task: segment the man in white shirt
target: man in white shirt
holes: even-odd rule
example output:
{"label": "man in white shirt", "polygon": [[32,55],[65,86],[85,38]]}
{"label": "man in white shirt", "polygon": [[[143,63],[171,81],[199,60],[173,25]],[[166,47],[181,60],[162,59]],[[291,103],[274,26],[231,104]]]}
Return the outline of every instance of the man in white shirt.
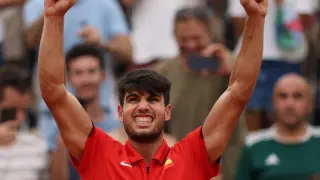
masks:
{"label": "man in white shirt", "polygon": [[3,12],[3,8],[9,7],[15,5],[21,5],[26,1],[24,0],[1,0],[0,3],[0,65],[2,65],[4,63],[5,59],[3,51],[3,47],[4,35],[5,32],[4,31],[5,28],[4,27]]}
{"label": "man in white shirt", "polygon": [[132,41],[134,49],[134,63],[137,65],[144,65],[150,63],[155,59],[166,59],[170,58],[175,57],[179,54],[177,45],[173,34],[174,30],[174,24],[173,24],[175,13],[181,8],[186,6],[190,7],[199,6],[204,6],[207,2],[204,0],[120,0],[123,5],[127,8],[132,8],[132,16],[130,19],[132,27]]}
{"label": "man in white shirt", "polygon": [[29,107],[31,98],[30,93],[31,76],[24,70],[10,63],[0,67],[0,148],[0,180],[44,180],[48,179],[48,153],[45,141],[27,131],[23,131],[23,125],[27,115],[26,111]]}
{"label": "man in white shirt", "polygon": [[[246,118],[247,127],[249,131],[254,131],[268,126],[268,115],[270,110],[272,109],[271,104],[272,91],[275,81],[284,74],[292,72],[301,74],[301,64],[306,58],[308,51],[307,43],[304,37],[297,43],[295,48],[288,50],[279,45],[279,30],[278,28],[279,22],[277,18],[279,18],[279,10],[287,14],[281,16],[293,17],[295,14],[299,22],[299,28],[301,24],[305,29],[307,25],[304,18],[299,19],[299,15],[311,15],[314,13],[316,5],[316,0],[269,0],[268,11],[265,24],[263,57],[263,61],[260,72],[255,91],[247,107]],[[234,33],[239,40],[235,49],[235,53],[238,53],[242,38],[241,36],[246,16],[244,9],[241,6],[240,2],[236,0],[229,0],[228,14],[232,17],[234,28]],[[286,7],[288,11],[283,11],[283,7]]]}

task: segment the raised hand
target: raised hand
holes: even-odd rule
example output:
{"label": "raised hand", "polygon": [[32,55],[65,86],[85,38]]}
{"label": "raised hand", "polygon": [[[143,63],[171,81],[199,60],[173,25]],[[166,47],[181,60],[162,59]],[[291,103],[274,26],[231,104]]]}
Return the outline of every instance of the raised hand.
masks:
{"label": "raised hand", "polygon": [[[216,72],[212,74],[224,75],[229,75],[231,71],[232,61],[232,56],[228,50],[224,45],[216,43],[214,43],[210,45],[201,52],[201,55],[205,57],[216,56],[220,61],[220,69]],[[204,68],[204,70],[202,70],[202,74],[207,75],[211,74],[208,70],[207,72]]]}
{"label": "raised hand", "polygon": [[80,37],[87,43],[89,43],[97,45],[103,45],[101,44],[102,42],[102,38],[98,30],[91,26],[86,26],[82,28],[79,33]]}
{"label": "raised hand", "polygon": [[240,0],[242,5],[247,13],[249,17],[250,16],[254,15],[255,17],[256,15],[261,16],[265,16],[267,12],[268,2],[268,0]]}
{"label": "raised hand", "polygon": [[45,10],[45,15],[48,16],[64,16],[67,11],[72,7],[75,2],[75,0],[45,0],[44,4]]}

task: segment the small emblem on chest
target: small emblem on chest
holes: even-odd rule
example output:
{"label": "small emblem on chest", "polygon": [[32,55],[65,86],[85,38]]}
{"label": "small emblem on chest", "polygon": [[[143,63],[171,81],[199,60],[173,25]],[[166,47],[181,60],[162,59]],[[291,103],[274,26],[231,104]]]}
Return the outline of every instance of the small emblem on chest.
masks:
{"label": "small emblem on chest", "polygon": [[123,161],[119,163],[121,164],[119,165],[130,167],[132,168],[131,164],[125,161]]}
{"label": "small emblem on chest", "polygon": [[269,155],[265,160],[265,164],[268,166],[274,166],[279,164],[280,162],[280,161],[278,157],[275,153],[273,153]]}
{"label": "small emblem on chest", "polygon": [[169,167],[174,166],[174,165],[173,161],[169,158],[165,161],[164,167],[165,169]]}

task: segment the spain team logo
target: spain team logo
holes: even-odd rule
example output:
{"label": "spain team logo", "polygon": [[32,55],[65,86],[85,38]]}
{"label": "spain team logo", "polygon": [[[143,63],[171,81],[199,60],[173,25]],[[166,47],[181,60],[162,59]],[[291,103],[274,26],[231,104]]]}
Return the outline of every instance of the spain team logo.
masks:
{"label": "spain team logo", "polygon": [[173,161],[169,158],[165,161],[164,167],[166,170],[166,168],[174,166],[174,165]]}

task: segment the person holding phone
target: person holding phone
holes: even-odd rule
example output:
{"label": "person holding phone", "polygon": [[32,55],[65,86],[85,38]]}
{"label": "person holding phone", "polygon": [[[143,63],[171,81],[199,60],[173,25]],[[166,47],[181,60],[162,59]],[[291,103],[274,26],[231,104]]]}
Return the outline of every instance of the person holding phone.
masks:
{"label": "person holding phone", "polygon": [[[228,77],[230,73],[233,59],[227,48],[219,42],[214,39],[219,39],[214,32],[215,30],[215,25],[209,10],[197,7],[193,8],[186,7],[177,11],[174,21],[174,33],[179,49],[179,55],[173,59],[167,60],[162,64],[159,64],[153,68],[171,81],[173,85],[171,91],[171,103],[173,107],[172,112],[171,120],[167,123],[167,131],[180,140],[195,128],[202,124],[210,111],[212,106],[228,86]],[[234,172],[235,162],[236,157],[239,151],[243,135],[242,121],[241,120],[226,151],[226,155],[222,159],[222,167],[224,178],[229,180]]]}
{"label": "person holding phone", "polygon": [[25,120],[27,119],[27,110],[30,105],[30,101],[31,77],[28,72],[14,64],[4,64],[0,69],[0,158],[0,180],[15,180],[44,179],[49,176],[48,171],[49,164],[48,161],[47,147],[45,141],[28,131],[24,131]]}

